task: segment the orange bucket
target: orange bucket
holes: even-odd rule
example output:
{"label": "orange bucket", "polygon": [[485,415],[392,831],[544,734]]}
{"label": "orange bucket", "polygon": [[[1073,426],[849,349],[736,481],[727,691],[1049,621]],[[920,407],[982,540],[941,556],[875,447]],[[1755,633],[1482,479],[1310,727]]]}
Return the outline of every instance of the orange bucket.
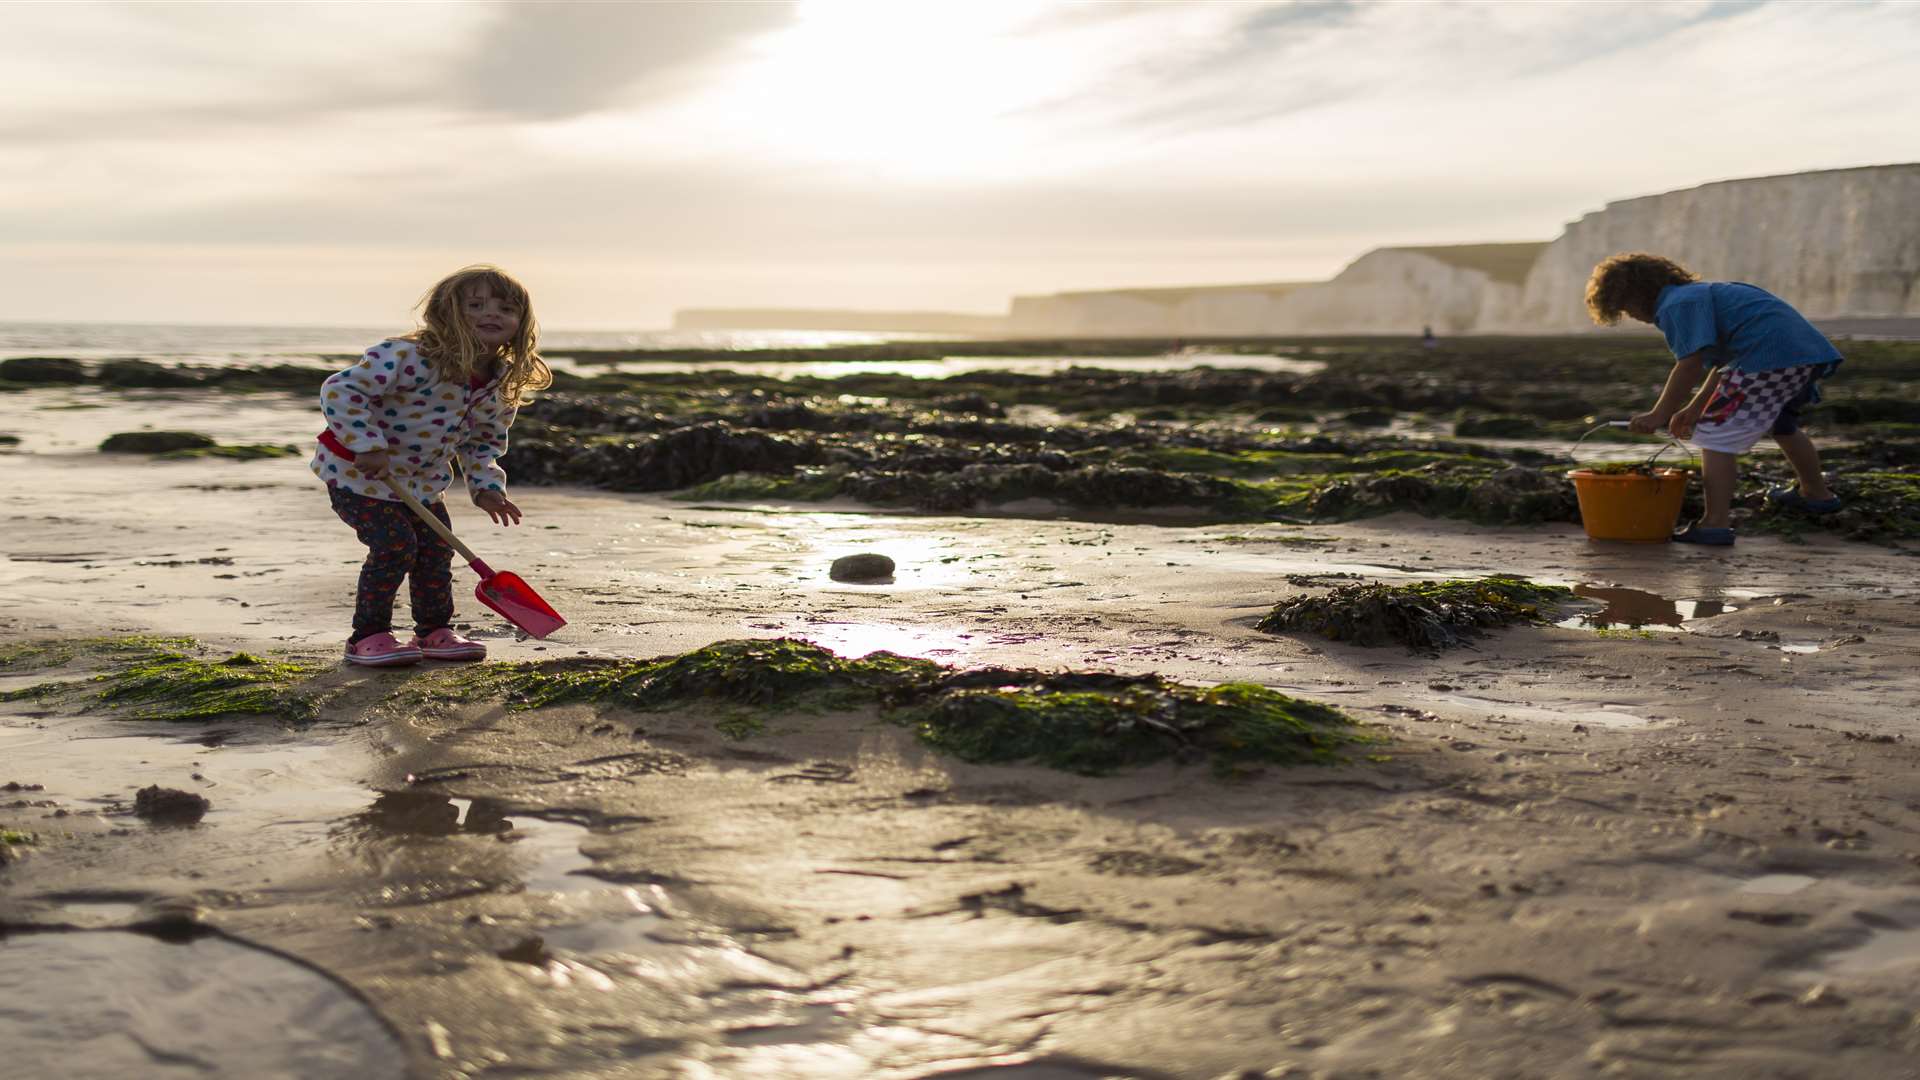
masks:
{"label": "orange bucket", "polygon": [[1583,525],[1591,540],[1668,541],[1679,519],[1690,473],[1684,469],[1662,468],[1646,473],[1609,474],[1586,469],[1573,470],[1566,475],[1574,482]]}

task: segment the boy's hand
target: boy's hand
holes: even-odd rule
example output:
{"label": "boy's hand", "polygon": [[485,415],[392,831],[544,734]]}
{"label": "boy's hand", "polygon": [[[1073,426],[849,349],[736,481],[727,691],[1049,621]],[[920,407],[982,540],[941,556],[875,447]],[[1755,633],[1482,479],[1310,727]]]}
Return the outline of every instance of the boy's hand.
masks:
{"label": "boy's hand", "polygon": [[1655,434],[1667,423],[1667,419],[1653,412],[1644,412],[1632,416],[1629,421],[1629,431],[1640,434]]}
{"label": "boy's hand", "polygon": [[501,491],[487,489],[473,496],[473,502],[488,514],[495,523],[506,526],[519,523],[521,519],[521,511]]}
{"label": "boy's hand", "polygon": [[1675,414],[1668,423],[1668,431],[1674,438],[1684,440],[1689,438],[1693,432],[1701,415],[1700,411],[1687,409]]}

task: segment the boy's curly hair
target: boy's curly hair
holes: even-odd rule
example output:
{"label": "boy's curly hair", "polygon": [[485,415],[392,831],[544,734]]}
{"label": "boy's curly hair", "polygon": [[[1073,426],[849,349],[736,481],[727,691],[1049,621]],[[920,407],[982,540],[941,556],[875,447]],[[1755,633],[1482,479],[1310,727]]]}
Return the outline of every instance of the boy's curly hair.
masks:
{"label": "boy's curly hair", "polygon": [[1600,262],[1593,270],[1585,290],[1585,303],[1593,322],[1602,325],[1614,325],[1622,315],[1642,311],[1650,318],[1661,290],[1666,286],[1691,283],[1700,280],[1697,276],[1670,259],[1644,252],[1616,254]]}

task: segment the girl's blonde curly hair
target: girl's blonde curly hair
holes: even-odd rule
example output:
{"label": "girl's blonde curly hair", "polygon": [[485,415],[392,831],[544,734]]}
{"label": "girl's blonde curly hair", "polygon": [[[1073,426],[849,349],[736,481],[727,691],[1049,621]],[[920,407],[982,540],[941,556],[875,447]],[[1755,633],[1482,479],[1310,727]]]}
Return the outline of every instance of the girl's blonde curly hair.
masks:
{"label": "girl's blonde curly hair", "polygon": [[1670,259],[1642,252],[1616,254],[1600,262],[1593,270],[1585,290],[1585,302],[1593,323],[1612,326],[1624,314],[1651,320],[1660,291],[1668,285],[1688,284],[1700,280],[1697,276]]}
{"label": "girl's blonde curly hair", "polygon": [[[415,342],[440,378],[464,384],[482,373],[490,373],[495,360],[501,365],[500,399],[511,408],[524,404],[534,392],[552,385],[552,371],[536,351],[538,328],[527,289],[496,265],[478,264],[463,268],[436,283],[415,306],[422,325],[406,338]],[[489,354],[474,336],[463,309],[463,299],[470,290],[483,290],[517,305],[521,312],[519,327],[511,341]]]}

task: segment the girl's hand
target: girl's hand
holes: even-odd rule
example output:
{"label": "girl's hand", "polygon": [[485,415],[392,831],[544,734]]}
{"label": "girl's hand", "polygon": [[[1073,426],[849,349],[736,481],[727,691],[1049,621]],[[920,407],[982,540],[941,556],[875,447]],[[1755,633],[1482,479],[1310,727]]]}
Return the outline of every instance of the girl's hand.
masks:
{"label": "girl's hand", "polygon": [[487,513],[494,522],[507,527],[521,521],[521,512],[501,491],[487,489],[473,496],[473,502]]}
{"label": "girl's hand", "polygon": [[1644,434],[1655,434],[1667,422],[1652,411],[1633,415],[1629,421],[1629,430],[1635,433]]}
{"label": "girl's hand", "polygon": [[1668,425],[1668,431],[1674,438],[1684,440],[1689,438],[1693,432],[1701,415],[1699,411],[1687,409],[1673,415]]}
{"label": "girl's hand", "polygon": [[353,464],[362,475],[370,478],[377,479],[388,474],[390,462],[388,452],[383,450],[370,450],[356,453]]}

